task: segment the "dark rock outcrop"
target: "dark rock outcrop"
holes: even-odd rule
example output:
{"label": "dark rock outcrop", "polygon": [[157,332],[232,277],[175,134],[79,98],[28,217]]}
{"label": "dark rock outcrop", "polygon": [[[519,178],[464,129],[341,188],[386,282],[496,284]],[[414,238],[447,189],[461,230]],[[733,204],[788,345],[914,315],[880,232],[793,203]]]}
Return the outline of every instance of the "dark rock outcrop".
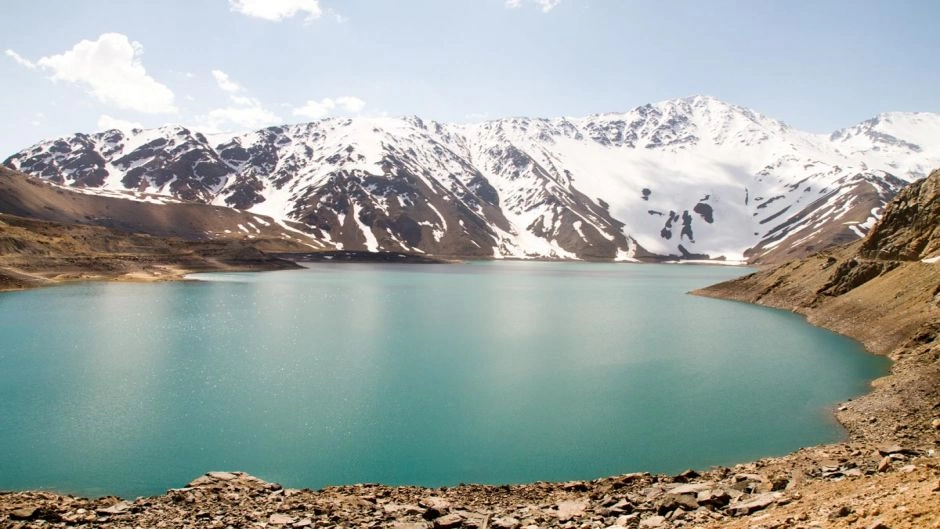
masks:
{"label": "dark rock outcrop", "polygon": [[917,260],[940,255],[940,170],[936,170],[924,179],[914,183],[902,190],[886,207],[882,218],[862,245],[860,251],[862,257],[873,259]]}

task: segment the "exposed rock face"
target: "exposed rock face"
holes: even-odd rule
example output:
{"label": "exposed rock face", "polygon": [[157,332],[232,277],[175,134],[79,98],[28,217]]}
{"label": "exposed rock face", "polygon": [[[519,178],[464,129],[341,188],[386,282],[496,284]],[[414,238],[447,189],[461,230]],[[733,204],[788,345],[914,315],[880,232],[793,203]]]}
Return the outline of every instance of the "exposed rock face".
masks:
{"label": "exposed rock face", "polygon": [[940,255],[940,170],[936,170],[926,178],[903,189],[887,207],[881,220],[861,246],[860,253],[862,257],[873,259],[918,260]]}
{"label": "exposed rock face", "polygon": [[52,185],[39,179],[0,166],[0,213],[46,221],[73,225],[78,224],[100,226],[130,233],[144,233],[161,237],[175,237],[190,240],[245,240],[255,246],[282,252],[333,249],[303,232],[275,222],[272,218],[222,207],[193,203],[182,203],[175,200],[149,195],[137,195],[133,201],[122,196],[91,194]]}

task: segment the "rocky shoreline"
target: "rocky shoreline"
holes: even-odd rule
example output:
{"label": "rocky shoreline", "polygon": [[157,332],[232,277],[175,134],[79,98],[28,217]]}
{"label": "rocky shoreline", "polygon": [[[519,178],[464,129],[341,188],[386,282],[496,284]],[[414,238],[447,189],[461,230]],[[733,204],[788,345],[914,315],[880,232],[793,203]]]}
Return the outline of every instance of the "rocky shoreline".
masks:
{"label": "rocky shoreline", "polygon": [[0,523],[9,528],[46,527],[278,527],[293,528],[314,527],[477,528],[512,529],[542,527],[586,528],[777,527],[936,527],[940,520],[936,507],[940,490],[940,460],[919,450],[896,445],[873,450],[865,443],[846,443],[804,449],[785,457],[763,459],[756,462],[670,476],[636,473],[588,481],[497,486],[465,485],[433,489],[362,484],[322,489],[318,491],[290,489],[238,472],[211,472],[161,496],[127,501],[113,496],[92,500],[41,491],[0,493]]}

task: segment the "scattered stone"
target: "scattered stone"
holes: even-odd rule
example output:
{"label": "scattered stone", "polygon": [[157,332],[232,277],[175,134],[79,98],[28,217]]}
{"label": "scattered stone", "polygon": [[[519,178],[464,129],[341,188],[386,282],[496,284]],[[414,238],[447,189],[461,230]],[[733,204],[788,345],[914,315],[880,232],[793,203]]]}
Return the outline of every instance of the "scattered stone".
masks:
{"label": "scattered stone", "polygon": [[665,515],[668,513],[677,509],[681,509],[689,511],[700,508],[695,496],[688,494],[677,495],[671,493],[666,495],[658,501],[657,508],[658,514]]}
{"label": "scattered stone", "polygon": [[765,477],[758,474],[737,474],[733,477],[735,482],[732,486],[732,488],[739,491],[752,493],[761,490],[763,484],[767,484],[765,492],[769,491],[770,489],[769,483]]}
{"label": "scattered stone", "polygon": [[916,452],[911,450],[895,444],[896,445],[889,445],[878,448],[878,452],[881,456],[900,455],[916,455]]}
{"label": "scattered stone", "polygon": [[176,492],[178,493],[187,492],[193,488],[199,487],[212,484],[216,481],[212,477],[207,474],[199,477],[193,480],[187,484],[187,487],[178,489],[170,489],[170,492]]}
{"label": "scattered stone", "polygon": [[586,492],[588,489],[588,485],[583,481],[570,481],[562,484],[562,489],[567,491],[578,492]]}
{"label": "scattered stone", "polygon": [[624,527],[628,527],[633,526],[635,522],[639,520],[639,514],[635,513],[632,514],[619,516],[615,522],[616,525]]}
{"label": "scattered stone", "polygon": [[30,520],[34,518],[38,512],[38,508],[34,507],[22,507],[12,510],[10,513],[10,517],[17,520]]}
{"label": "scattered stone", "polygon": [[706,482],[702,483],[698,483],[681,485],[668,490],[670,494],[677,495],[694,494],[711,489],[716,486],[714,482]]}
{"label": "scattered stone", "polygon": [[843,518],[848,516],[854,512],[850,507],[843,505],[831,513],[829,517],[831,519]]}
{"label": "scattered stone", "polygon": [[663,516],[651,516],[640,521],[639,526],[641,528],[658,528],[664,526],[666,523],[666,518]]}
{"label": "scattered stone", "polygon": [[518,529],[522,523],[519,520],[513,517],[496,517],[491,520],[490,526],[494,529]]}
{"label": "scattered stone", "polygon": [[238,478],[236,474],[228,472],[220,472],[217,471],[213,472],[208,472],[206,475],[217,480],[226,481],[232,481]]}
{"label": "scattered stone", "polygon": [[624,499],[620,499],[615,503],[608,508],[611,513],[616,515],[623,514],[628,514],[633,510],[633,506],[628,500]]}
{"label": "scattered stone", "polygon": [[878,472],[884,472],[888,471],[891,467],[892,462],[892,458],[886,455],[879,463],[877,467]]}
{"label": "scattered stone", "polygon": [[580,501],[561,501],[557,503],[557,517],[560,522],[565,522],[583,515],[588,505],[588,501],[582,500]]}
{"label": "scattered stone", "polygon": [[716,508],[727,506],[731,499],[729,493],[721,489],[710,489],[698,493],[696,500],[701,505],[710,506]]}
{"label": "scattered stone", "polygon": [[453,528],[458,527],[463,523],[464,519],[460,515],[454,514],[449,514],[436,519],[433,523],[435,529],[449,529]]}
{"label": "scattered stone", "polygon": [[287,515],[277,513],[279,514],[272,514],[268,519],[268,523],[272,525],[290,525],[294,524],[296,520],[294,517]]}
{"label": "scattered stone", "polygon": [[293,525],[291,526],[298,529],[306,527],[309,527],[313,525],[313,521],[309,518],[303,518],[291,524]]}
{"label": "scattered stone", "polygon": [[131,508],[131,504],[130,504],[125,501],[121,501],[108,507],[96,509],[97,514],[114,515],[123,513]]}
{"label": "scattered stone", "polygon": [[777,499],[774,494],[766,493],[733,503],[728,506],[728,510],[737,516],[746,515],[766,508],[775,503]]}
{"label": "scattered stone", "polygon": [[443,498],[436,496],[431,496],[422,499],[418,502],[418,506],[430,509],[436,509],[442,512],[444,512],[450,509],[452,504]]}
{"label": "scattered stone", "polygon": [[869,525],[866,529],[890,529],[890,527],[882,522],[880,521],[875,521],[875,522]]}

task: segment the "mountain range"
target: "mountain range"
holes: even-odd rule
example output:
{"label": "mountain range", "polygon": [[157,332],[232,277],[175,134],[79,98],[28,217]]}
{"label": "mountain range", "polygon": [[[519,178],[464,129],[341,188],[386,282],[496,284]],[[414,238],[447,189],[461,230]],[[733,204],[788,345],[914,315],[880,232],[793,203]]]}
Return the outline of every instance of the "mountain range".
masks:
{"label": "mountain range", "polygon": [[[508,118],[472,124],[448,124],[414,118],[331,118],[309,123],[276,126],[241,134],[204,134],[179,125],[150,129],[79,134],[38,143],[10,156],[2,163],[9,167],[85,193],[165,205],[182,202],[233,208],[271,219],[296,238],[298,228],[307,233],[304,243],[314,249],[414,252],[442,257],[547,258],[601,260],[721,259],[738,262],[765,263],[803,256],[813,251],[864,237],[898,189],[940,167],[940,114],[890,112],[827,135],[805,132],[751,110],[702,95],[645,105],[623,113],[600,114],[582,118]],[[217,235],[253,229],[242,223],[214,227]]]}

